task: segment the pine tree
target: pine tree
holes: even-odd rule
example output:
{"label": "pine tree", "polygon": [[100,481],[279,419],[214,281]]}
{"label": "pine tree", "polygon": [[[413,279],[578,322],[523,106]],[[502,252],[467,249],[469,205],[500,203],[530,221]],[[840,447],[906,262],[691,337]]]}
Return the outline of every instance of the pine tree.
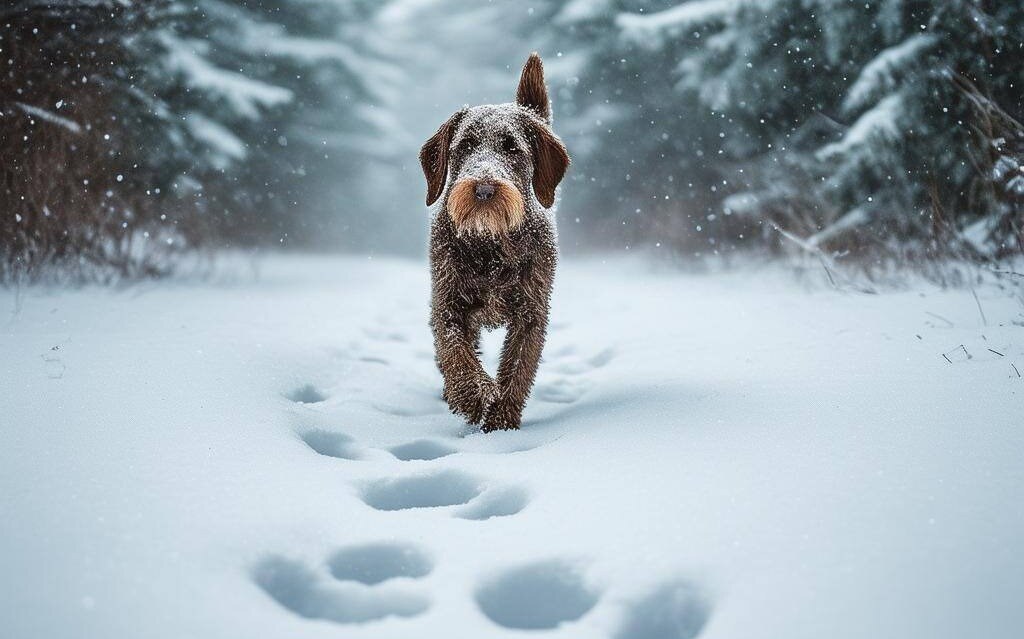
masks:
{"label": "pine tree", "polygon": [[214,233],[247,241],[310,242],[320,238],[334,210],[329,201],[359,186],[361,165],[347,159],[366,150],[380,128],[371,104],[389,84],[396,72],[376,52],[359,47],[358,28],[374,15],[376,4],[368,2],[339,3],[328,0],[256,3],[245,0],[205,0],[181,7],[178,19],[148,39],[146,45],[158,50],[156,67],[150,70],[150,91],[180,123],[178,139],[185,140],[192,163],[175,179],[180,189],[197,196],[217,227]]}
{"label": "pine tree", "polygon": [[567,234],[573,238],[577,220],[590,241],[628,248],[640,242],[685,244],[697,253],[718,251],[718,238],[705,231],[720,219],[715,204],[722,180],[729,181],[728,169],[714,157],[721,126],[716,115],[693,95],[677,90],[674,69],[679,52],[691,44],[672,38],[657,42],[628,34],[631,13],[651,3],[611,0],[592,2],[575,0],[555,3],[530,26],[529,34],[546,25],[546,49],[563,57],[548,58],[549,75],[555,87],[557,126],[573,153],[574,164],[569,179],[574,188],[561,209],[562,220],[569,220]]}
{"label": "pine tree", "polygon": [[145,132],[133,130],[124,115],[140,103],[133,83],[142,68],[125,35],[147,31],[161,18],[168,3],[158,2],[142,5],[100,0],[21,0],[0,10],[0,44],[6,69],[0,77],[0,168],[3,184],[0,197],[0,279],[45,277],[56,269],[65,278],[76,280],[102,276],[133,277],[161,272],[166,252],[176,250],[178,233],[161,216],[158,192],[146,187],[146,157],[138,148]]}
{"label": "pine tree", "polygon": [[[804,237],[807,245],[841,249],[869,248],[891,254],[998,254],[1020,250],[1021,214],[1005,182],[1007,171],[995,167],[1014,145],[1001,132],[1020,120],[1022,9],[1011,4],[963,0],[942,3],[887,0],[858,4],[827,0],[696,0],[656,14],[620,16],[619,25],[634,38],[658,50],[671,50],[677,59],[678,92],[695,95],[729,123],[719,155],[744,167],[751,187],[723,200],[724,212],[745,214]],[[1011,167],[1012,157],[999,166]]]}
{"label": "pine tree", "polygon": [[334,223],[335,201],[358,192],[367,164],[353,159],[373,152],[379,158],[392,157],[396,149],[380,140],[385,119],[373,107],[396,82],[397,72],[361,33],[381,5],[366,1],[302,0],[298,2],[254,2],[246,0],[159,0],[135,4],[120,0],[20,0],[0,10],[0,42],[7,68],[0,80],[0,169],[4,177],[0,200],[0,278],[45,276],[46,269],[75,279],[152,275],[167,271],[169,254],[189,247],[318,241]]}

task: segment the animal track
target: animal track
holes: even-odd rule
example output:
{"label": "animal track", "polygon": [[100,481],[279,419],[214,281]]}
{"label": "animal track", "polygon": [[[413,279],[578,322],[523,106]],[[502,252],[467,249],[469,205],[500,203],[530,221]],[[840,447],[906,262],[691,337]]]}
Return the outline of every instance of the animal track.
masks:
{"label": "animal track", "polygon": [[[426,613],[432,600],[416,581],[435,571],[432,555],[415,545],[390,540],[339,547],[318,567],[277,554],[266,557],[252,568],[251,579],[271,598],[294,615],[342,624],[361,624],[394,617],[409,618]],[[554,629],[582,618],[596,607],[603,593],[587,582],[578,564],[558,557],[509,567],[478,582],[472,596],[481,613],[499,627],[522,630]],[[359,495],[366,505],[381,512],[450,507],[449,514],[458,519],[481,521],[517,515],[530,505],[531,494],[525,487],[514,485],[489,486],[483,478],[437,463],[421,465],[429,472],[377,479],[358,485]],[[617,625],[596,634],[616,639],[697,639],[711,616],[711,605],[700,588],[688,581],[676,580],[662,584],[628,605]],[[581,399],[593,382],[589,374],[609,364],[616,356],[611,348],[589,355],[571,343],[555,350],[533,393],[540,402],[569,404]],[[442,436],[419,438],[386,448],[400,462],[437,460],[458,453],[507,453],[527,451],[544,443],[534,434],[500,433],[452,445]],[[443,402],[433,394],[433,387],[417,377],[416,382],[387,387],[388,392],[375,395],[370,406],[385,414],[397,417],[423,417],[445,412]],[[409,334],[376,328],[365,331],[374,351],[366,352],[355,342],[351,359],[370,365],[359,369],[372,376],[392,376],[392,351],[422,360],[433,359],[433,352],[411,350]],[[350,435],[325,428],[313,428],[298,435],[317,454],[347,460],[371,459],[393,468],[401,466],[370,447],[360,447]],[[309,404],[325,402],[329,396],[310,383],[284,395],[294,403]],[[332,394],[348,399],[340,385]],[[488,524],[464,524],[483,531]],[[329,411],[316,410],[317,415],[326,418]],[[358,395],[355,402],[362,406],[365,401]]]}
{"label": "animal track", "polygon": [[572,403],[578,400],[582,396],[585,391],[584,385],[569,379],[559,379],[538,386],[535,391],[535,395],[538,400],[555,403]]}
{"label": "animal track", "polygon": [[[609,348],[601,351],[596,354],[586,358],[582,358],[575,361],[567,361],[556,366],[554,370],[557,372],[568,375],[577,375],[601,368],[610,363],[615,358],[615,353],[614,349]],[[571,347],[566,347],[557,352],[555,356],[556,360],[567,359],[571,358],[575,353],[575,349]]]}
{"label": "animal track", "polygon": [[387,511],[448,506],[465,504],[481,493],[479,482],[474,478],[457,470],[444,470],[432,473],[399,478],[377,480],[365,486],[362,492],[363,502],[376,509]]}
{"label": "animal track", "polygon": [[382,542],[349,547],[337,551],[328,561],[330,573],[338,580],[353,581],[368,585],[374,585],[391,579],[403,577],[418,578],[428,575],[433,567],[432,561],[415,547],[405,544]]}
{"label": "animal track", "polygon": [[553,332],[559,332],[569,327],[569,322],[559,321],[554,321],[549,324],[549,329]]}
{"label": "animal track", "polygon": [[603,367],[612,361],[615,355],[614,349],[607,348],[588,359],[587,362],[592,368],[599,368]]}
{"label": "animal track", "polygon": [[253,578],[256,584],[283,607],[304,618],[327,620],[343,624],[363,623],[390,617],[411,617],[423,613],[429,608],[430,603],[426,596],[398,589],[381,590],[360,584],[330,584],[317,573],[301,562],[273,555],[259,563],[253,571]]}
{"label": "animal track", "polygon": [[404,461],[419,460],[432,460],[456,453],[457,449],[439,442],[427,439],[421,439],[390,448],[389,451],[397,458]]}
{"label": "animal track", "polygon": [[567,345],[555,351],[552,355],[553,366],[541,370],[541,377],[533,393],[535,398],[542,402],[570,404],[580,400],[591,385],[583,375],[605,366],[614,359],[614,349],[606,349],[586,358],[579,355],[575,346]]}
{"label": "animal track", "polygon": [[326,400],[327,396],[311,384],[306,384],[285,395],[286,398],[294,402],[305,404],[319,403]]}
{"label": "animal track", "polygon": [[525,508],[529,501],[528,491],[518,487],[505,487],[491,490],[485,493],[463,508],[455,515],[460,518],[474,520],[485,520],[495,517],[511,516],[518,513]]}
{"label": "animal track", "polygon": [[313,450],[319,454],[331,457],[350,460],[356,460],[362,458],[351,437],[341,433],[317,429],[305,432],[301,436],[302,440]]}
{"label": "animal track", "polygon": [[506,628],[521,629],[544,629],[555,628],[563,623],[577,620],[591,610],[598,601],[599,595],[585,585],[575,565],[565,561],[556,559],[529,564],[508,570],[483,584],[476,590],[476,600],[480,609],[491,621]]}
{"label": "animal track", "polygon": [[691,583],[684,581],[677,581],[664,584],[634,604],[628,612],[623,624],[613,637],[617,639],[694,639],[700,634],[710,617],[710,605],[700,590]]}
{"label": "animal track", "polygon": [[427,405],[424,404],[419,407],[411,406],[396,406],[376,403],[372,406],[377,410],[385,414],[397,417],[420,417],[438,414],[444,412],[443,407],[438,403]]}
{"label": "animal track", "polygon": [[397,330],[391,331],[376,329],[370,329],[363,332],[373,340],[400,343],[405,343],[409,341],[408,336]]}

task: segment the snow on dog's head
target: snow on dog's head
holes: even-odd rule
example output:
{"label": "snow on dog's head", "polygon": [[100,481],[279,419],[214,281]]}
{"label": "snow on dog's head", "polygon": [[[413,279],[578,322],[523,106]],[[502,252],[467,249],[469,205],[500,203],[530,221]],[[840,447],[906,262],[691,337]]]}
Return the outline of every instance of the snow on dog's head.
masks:
{"label": "snow on dog's head", "polygon": [[554,205],[555,191],[569,164],[569,158],[563,143],[551,130],[551,113],[540,57],[534,52],[524,66],[515,103],[464,108],[452,115],[422,147],[419,158],[427,181],[427,206],[431,205],[446,193],[443,208],[459,233],[502,235],[517,229],[531,212]]}

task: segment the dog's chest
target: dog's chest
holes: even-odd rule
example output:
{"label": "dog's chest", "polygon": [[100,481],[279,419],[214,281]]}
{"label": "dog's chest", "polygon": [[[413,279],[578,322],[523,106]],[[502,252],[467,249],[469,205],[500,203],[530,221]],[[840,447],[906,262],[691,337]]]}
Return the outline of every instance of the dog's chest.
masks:
{"label": "dog's chest", "polygon": [[521,264],[500,264],[484,270],[472,273],[464,281],[464,293],[468,299],[473,315],[481,325],[494,327],[506,323],[520,304],[519,298],[522,292],[521,279]]}
{"label": "dog's chest", "polygon": [[458,261],[456,267],[461,296],[466,303],[475,319],[480,325],[494,327],[507,323],[522,302],[524,272],[529,268],[529,261],[511,260],[497,251],[465,252]]}
{"label": "dog's chest", "polygon": [[518,298],[518,290],[507,286],[499,285],[488,289],[480,289],[477,293],[478,303],[475,307],[474,315],[477,322],[482,326],[493,328],[506,324],[515,316],[517,309],[521,306],[521,302]]}

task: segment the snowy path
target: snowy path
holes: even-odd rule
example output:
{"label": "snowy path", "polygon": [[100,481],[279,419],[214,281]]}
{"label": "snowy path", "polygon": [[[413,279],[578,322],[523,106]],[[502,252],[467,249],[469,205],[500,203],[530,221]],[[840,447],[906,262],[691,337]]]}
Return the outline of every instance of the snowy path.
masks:
{"label": "snowy path", "polygon": [[[873,296],[802,290],[775,274],[691,276],[648,270],[636,263],[568,264],[559,274],[551,335],[522,432],[483,435],[466,430],[443,406],[426,323],[427,278],[424,266],[412,262],[276,257],[263,265],[259,282],[152,285],[123,291],[25,292],[18,312],[11,292],[0,295],[0,637],[11,638],[532,637],[642,639],[785,637],[1012,637],[1024,626],[1024,508],[1024,385],[1011,366],[1024,370],[1023,305],[997,289],[978,290],[986,326],[969,291],[919,290]],[[493,361],[497,335],[486,344]]]}

